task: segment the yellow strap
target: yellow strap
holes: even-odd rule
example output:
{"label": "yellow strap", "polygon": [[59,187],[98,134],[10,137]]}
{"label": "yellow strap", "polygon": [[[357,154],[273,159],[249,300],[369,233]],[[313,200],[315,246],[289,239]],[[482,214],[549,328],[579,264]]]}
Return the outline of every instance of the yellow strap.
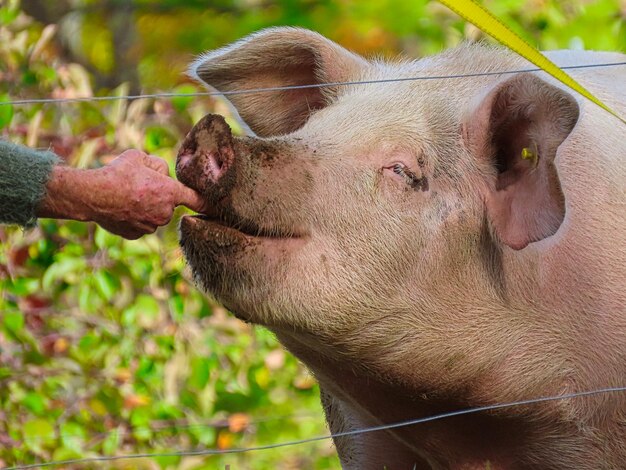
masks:
{"label": "yellow strap", "polygon": [[597,98],[532,46],[510,29],[481,5],[472,0],[438,0],[459,15],[509,48],[539,67],[552,76],[598,105],[626,124],[626,120],[620,116]]}

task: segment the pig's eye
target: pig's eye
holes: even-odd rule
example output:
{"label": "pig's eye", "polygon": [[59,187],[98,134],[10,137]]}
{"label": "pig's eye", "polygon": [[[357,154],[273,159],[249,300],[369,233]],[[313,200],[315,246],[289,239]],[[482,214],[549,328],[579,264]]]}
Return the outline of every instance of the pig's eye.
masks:
{"label": "pig's eye", "polygon": [[406,182],[410,186],[415,189],[421,187],[423,179],[418,177],[417,175],[404,165],[399,163],[395,163],[391,169],[395,173],[402,177]]}

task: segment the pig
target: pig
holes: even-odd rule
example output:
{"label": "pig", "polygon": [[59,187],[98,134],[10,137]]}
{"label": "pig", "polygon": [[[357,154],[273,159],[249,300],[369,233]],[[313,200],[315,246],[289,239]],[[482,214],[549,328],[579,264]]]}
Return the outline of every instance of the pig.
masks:
{"label": "pig", "polygon": [[[340,433],[470,408],[626,385],[626,258],[625,229],[626,126],[615,117],[541,72],[519,72],[534,66],[504,48],[482,44],[466,44],[417,61],[366,60],[311,30],[283,27],[264,30],[195,60],[190,74],[211,89],[225,92],[247,134],[236,138],[222,116],[208,115],[198,122],[181,145],[176,168],[178,179],[203,195],[212,210],[180,220],[180,243],[197,285],[242,320],[266,327],[316,375],[330,432]],[[333,440],[343,469],[614,469],[626,467],[626,394],[613,393],[508,407],[391,429],[338,437]],[[572,69],[569,73],[617,113],[626,116],[626,66]],[[606,52],[560,51],[547,54],[561,66],[624,62],[626,55]],[[467,77],[340,85],[344,82],[467,75]],[[323,85],[296,89],[235,93],[243,90],[296,85]]]}

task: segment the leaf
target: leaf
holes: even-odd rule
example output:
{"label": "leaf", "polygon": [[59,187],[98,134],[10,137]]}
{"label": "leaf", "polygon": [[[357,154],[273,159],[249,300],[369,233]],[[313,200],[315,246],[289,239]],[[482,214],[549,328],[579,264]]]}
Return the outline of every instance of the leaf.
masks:
{"label": "leaf", "polygon": [[[128,99],[118,99],[113,102],[108,113],[106,115],[108,121],[112,126],[117,127],[121,125],[125,115],[128,104]],[[130,83],[123,83],[115,89],[111,94],[112,96],[123,97],[128,96],[130,88]]]}
{"label": "leaf", "polygon": [[243,413],[235,413],[230,415],[228,419],[228,423],[229,431],[233,433],[243,432],[250,424],[250,415]]}
{"label": "leaf", "polygon": [[113,36],[113,32],[108,26],[102,17],[92,17],[91,21],[85,22],[74,26],[80,28],[80,34],[73,35],[76,40],[75,47],[81,47],[89,59],[92,64],[102,72],[111,72],[114,68],[115,64]]}
{"label": "leaf", "polygon": [[109,249],[120,244],[120,237],[109,232],[105,230],[98,226],[95,233],[95,243],[98,248],[103,249]]}
{"label": "leaf", "polygon": [[78,168],[87,168],[93,165],[98,150],[102,142],[100,138],[93,138],[83,142],[78,149],[74,158],[74,165]]}
{"label": "leaf", "polygon": [[65,422],[60,427],[60,437],[64,447],[69,450],[77,454],[82,453],[83,448],[87,434],[83,426],[72,422]]}
{"label": "leaf", "polygon": [[32,392],[28,392],[22,401],[22,405],[24,406],[37,415],[42,415],[46,408],[46,402],[42,396],[38,393]]}
{"label": "leaf", "polygon": [[119,368],[115,371],[114,375],[114,379],[121,384],[126,383],[130,381],[132,377],[132,373],[131,372],[128,368]]}
{"label": "leaf", "polygon": [[100,338],[94,333],[86,333],[80,340],[78,344],[79,351],[86,353],[95,349],[100,342]]}
{"label": "leaf", "polygon": [[70,448],[66,447],[60,447],[56,449],[52,455],[52,459],[50,460],[59,461],[68,460],[81,458],[85,456],[80,450]]}
{"label": "leaf", "polygon": [[56,440],[55,431],[52,425],[47,421],[43,419],[35,419],[25,423],[22,430],[25,445],[36,452],[41,452],[43,447],[51,447]]}
{"label": "leaf", "polygon": [[[159,464],[162,469],[173,468],[179,468],[178,465],[182,457],[173,455],[174,456],[158,456],[153,459]],[[199,470],[196,466],[195,469]]]}
{"label": "leaf", "polygon": [[143,294],[138,295],[134,305],[127,309],[124,315],[129,324],[135,323],[144,328],[151,328],[157,325],[160,314],[160,307],[158,302],[153,297]]}
{"label": "leaf", "polygon": [[4,313],[4,318],[3,322],[5,327],[11,332],[17,335],[23,330],[24,324],[24,317],[23,312],[15,311]]}
{"label": "leaf", "polygon": [[268,368],[263,367],[255,371],[254,376],[257,385],[262,389],[266,389],[269,385],[271,376]]}
{"label": "leaf", "polygon": [[144,407],[140,408],[137,408],[132,411],[131,419],[131,423],[133,424],[132,434],[135,439],[142,441],[146,441],[150,439],[153,435],[150,425],[150,416],[149,411]]}
{"label": "leaf", "polygon": [[150,403],[150,397],[140,394],[130,394],[124,397],[124,408],[128,409],[132,409],[145,406]]}
{"label": "leaf", "polygon": [[217,435],[217,431],[214,427],[204,426],[197,426],[190,428],[191,433],[193,434],[201,445],[207,446],[211,446],[215,443]]}
{"label": "leaf", "polygon": [[92,313],[93,311],[92,307],[93,303],[93,291],[89,277],[79,286],[78,303],[79,307],[81,311],[88,313]]}
{"label": "leaf", "polygon": [[50,290],[52,286],[55,282],[63,280],[77,282],[77,278],[72,279],[71,274],[77,275],[82,272],[86,267],[86,260],[83,258],[65,257],[50,266],[46,271],[42,279],[42,286],[44,290]]}
{"label": "leaf", "polygon": [[208,382],[210,374],[209,365],[208,361],[204,358],[198,357],[192,359],[191,371],[191,375],[189,378],[189,384],[190,386],[200,390],[204,388]]}
{"label": "leaf", "polygon": [[30,54],[29,62],[33,63],[37,61],[41,53],[46,47],[54,36],[57,30],[57,25],[49,24],[44,27],[37,42],[34,46]]}
{"label": "leaf", "polygon": [[170,313],[173,320],[177,322],[181,322],[184,318],[185,313],[184,306],[184,298],[180,295],[174,295],[169,299],[168,304],[170,309]]}
{"label": "leaf", "polygon": [[107,435],[102,444],[102,451],[104,455],[114,455],[118,449],[120,445],[123,432],[121,427],[113,430]]}
{"label": "leaf", "polygon": [[90,400],[89,405],[92,411],[98,415],[103,416],[107,415],[107,409],[103,402],[98,399],[94,398],[95,399]]}
{"label": "leaf", "polygon": [[172,147],[176,144],[176,140],[169,130],[163,127],[149,127],[146,131],[144,145],[147,152],[152,153],[164,147]]}
{"label": "leaf", "polygon": [[94,275],[94,279],[97,287],[100,293],[105,300],[110,301],[114,296],[117,290],[118,286],[113,277],[107,272],[100,270]]}
{"label": "leaf", "polygon": [[234,436],[229,432],[225,431],[221,431],[218,435],[217,442],[217,448],[221,450],[223,450],[231,448],[233,444]]}
{"label": "leaf", "polygon": [[[9,126],[12,120],[14,114],[13,105],[9,104],[0,104],[0,129],[4,128]],[[2,94],[0,97],[0,102],[6,102],[11,101],[11,97],[7,94]]]}
{"label": "leaf", "polygon": [[24,277],[13,280],[12,285],[12,291],[15,295],[20,296],[26,296],[35,292],[39,292],[39,280],[37,279],[28,278]]}
{"label": "leaf", "polygon": [[12,6],[7,6],[0,8],[0,24],[10,24],[18,17],[20,13],[19,9]]}
{"label": "leaf", "polygon": [[28,130],[25,143],[29,147],[35,147],[38,141],[41,129],[42,120],[44,115],[42,110],[38,110],[35,114],[30,120],[28,127]]}

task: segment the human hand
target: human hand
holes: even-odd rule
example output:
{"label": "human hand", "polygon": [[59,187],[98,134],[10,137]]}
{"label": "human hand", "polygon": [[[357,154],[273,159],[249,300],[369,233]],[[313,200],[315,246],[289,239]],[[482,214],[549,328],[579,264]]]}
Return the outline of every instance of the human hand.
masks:
{"label": "human hand", "polygon": [[39,217],[53,217],[96,222],[108,231],[128,239],[136,239],[147,233],[153,233],[159,226],[166,225],[171,219],[176,206],[184,205],[198,212],[204,212],[205,202],[198,193],[170,177],[167,163],[163,160],[136,150],[126,150],[109,164],[101,168],[93,170],[78,170],[60,166],[54,168],[47,186],[47,194],[38,211]]}
{"label": "human hand", "polygon": [[145,234],[154,232],[158,226],[169,224],[176,206],[184,205],[198,212],[203,212],[204,200],[193,190],[169,177],[169,169],[167,163],[163,160],[136,150],[128,150],[120,155],[108,165],[96,171],[100,172],[99,196],[93,202],[93,220],[107,230],[128,239],[135,239]]}

